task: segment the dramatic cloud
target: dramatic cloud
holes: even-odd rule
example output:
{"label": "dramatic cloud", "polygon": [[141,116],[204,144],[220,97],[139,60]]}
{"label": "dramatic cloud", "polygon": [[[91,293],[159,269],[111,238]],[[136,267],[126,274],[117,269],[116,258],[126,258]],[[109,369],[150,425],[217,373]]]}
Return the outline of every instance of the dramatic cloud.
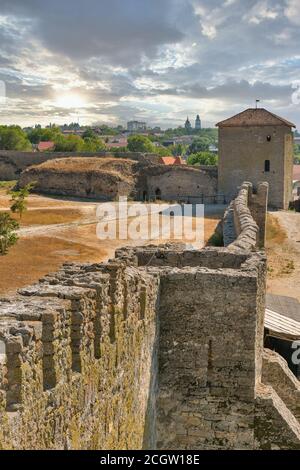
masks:
{"label": "dramatic cloud", "polygon": [[145,119],[151,124],[158,124],[165,127],[182,123],[186,116],[200,113],[203,121],[210,125],[231,114],[254,104],[256,98],[260,98],[263,105],[297,122],[300,128],[299,106],[292,102],[291,96],[300,82],[299,69],[300,13],[299,0],[141,0],[73,0],[45,2],[38,0],[0,0],[0,79],[6,85],[7,97],[6,104],[1,101],[0,122],[15,122],[25,125],[53,122],[63,123],[79,118],[82,123],[100,122],[123,123],[132,118]]}

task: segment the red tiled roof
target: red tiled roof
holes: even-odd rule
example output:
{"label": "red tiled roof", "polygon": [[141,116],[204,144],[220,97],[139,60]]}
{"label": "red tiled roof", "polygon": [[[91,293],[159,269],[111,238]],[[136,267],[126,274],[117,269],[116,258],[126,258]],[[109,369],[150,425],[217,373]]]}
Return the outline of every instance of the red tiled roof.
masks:
{"label": "red tiled roof", "polygon": [[294,165],[293,168],[293,180],[300,180],[300,165]]}
{"label": "red tiled roof", "polygon": [[220,122],[216,124],[216,126],[223,127],[232,127],[255,126],[281,126],[296,127],[294,124],[270,112],[263,108],[259,108],[255,109],[250,108],[230,118]]}
{"label": "red tiled roof", "polygon": [[38,145],[38,150],[40,151],[44,151],[53,149],[53,148],[55,145],[55,143],[51,141],[46,141],[44,142],[40,142]]}
{"label": "red tiled roof", "polygon": [[162,163],[166,165],[182,165],[183,163],[181,157],[168,156],[164,157],[161,157]]}

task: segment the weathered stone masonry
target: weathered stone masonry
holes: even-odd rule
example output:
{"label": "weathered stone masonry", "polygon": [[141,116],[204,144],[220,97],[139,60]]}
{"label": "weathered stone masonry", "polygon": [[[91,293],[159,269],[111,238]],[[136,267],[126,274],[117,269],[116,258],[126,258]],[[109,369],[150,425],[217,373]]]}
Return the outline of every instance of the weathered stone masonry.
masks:
{"label": "weathered stone masonry", "polygon": [[5,346],[0,368],[0,445],[2,449],[154,449],[221,449],[300,448],[300,428],[297,402],[299,387],[276,356],[273,361],[263,349],[266,260],[263,253],[235,248],[208,248],[198,251],[185,250],[179,247],[163,247],[122,248],[116,252],[116,258],[104,264],[83,265],[67,264],[57,273],[48,276],[36,285],[23,289],[15,299],[2,301],[0,305],[0,346]]}
{"label": "weathered stone masonry", "polygon": [[65,449],[72,448],[91,449],[142,448],[151,436],[151,426],[147,424],[151,417],[151,382],[155,377],[152,366],[155,361],[156,323],[155,316],[159,282],[159,277],[113,262],[108,265],[98,266],[81,266],[65,265],[61,271],[38,285],[23,291],[21,296],[13,302],[1,302],[1,336],[6,344],[6,362],[2,364],[0,441],[2,448],[19,448],[35,449],[52,448]]}
{"label": "weathered stone masonry", "polygon": [[255,194],[253,191],[253,187],[251,183],[245,182],[240,188],[237,197],[233,199],[225,212],[223,223],[223,233],[224,245],[230,247],[230,249],[240,249],[253,251],[258,248],[264,248],[265,244],[266,230],[267,205],[268,197],[268,183],[259,183]]}

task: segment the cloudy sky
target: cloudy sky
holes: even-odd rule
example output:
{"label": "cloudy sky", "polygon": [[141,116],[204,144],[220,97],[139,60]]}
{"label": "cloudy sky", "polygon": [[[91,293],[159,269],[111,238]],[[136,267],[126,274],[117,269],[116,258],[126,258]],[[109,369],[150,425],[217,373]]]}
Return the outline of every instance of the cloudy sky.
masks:
{"label": "cloudy sky", "polygon": [[191,119],[199,113],[205,125],[210,125],[247,107],[253,107],[256,98],[260,98],[263,106],[293,121],[300,127],[300,72],[300,0],[50,0],[0,0],[0,94],[6,87],[6,100],[0,98],[0,123],[16,123],[24,125],[72,122],[79,119],[81,124],[95,123],[122,124],[131,119],[145,120],[150,124],[165,127],[181,125],[188,114]]}

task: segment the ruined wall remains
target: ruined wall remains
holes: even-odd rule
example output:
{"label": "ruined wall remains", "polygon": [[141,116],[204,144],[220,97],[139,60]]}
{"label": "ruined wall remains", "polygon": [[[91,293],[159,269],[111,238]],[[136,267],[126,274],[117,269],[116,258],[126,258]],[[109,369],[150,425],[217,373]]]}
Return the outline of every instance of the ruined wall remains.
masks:
{"label": "ruined wall remains", "polygon": [[223,235],[224,245],[229,247],[229,249],[236,249],[253,250],[265,247],[267,209],[268,193],[268,183],[259,183],[257,189],[256,193],[254,193],[252,184],[245,182],[240,188],[237,197],[232,200],[224,215],[223,224]]}
{"label": "ruined wall remains", "polygon": [[161,199],[175,201],[188,201],[194,203],[206,203],[210,204],[215,202],[219,202],[223,203],[223,199],[219,200],[215,199],[217,194],[217,167],[191,167],[186,165],[180,166],[172,166],[156,165],[147,168],[145,172],[145,180],[144,189],[150,198],[158,194]]}
{"label": "ruined wall remains", "polygon": [[47,161],[60,158],[73,157],[79,157],[88,158],[92,157],[107,158],[123,158],[141,162],[146,162],[150,160],[154,163],[160,163],[160,157],[154,154],[146,154],[130,152],[104,152],[106,151],[98,152],[24,152],[0,150],[0,180],[6,181],[4,180],[10,181],[18,179],[23,171],[27,168],[33,165],[38,165]]}
{"label": "ruined wall remains", "polygon": [[19,187],[23,187],[31,182],[35,183],[34,188],[34,192],[73,197],[77,197],[104,200],[114,200],[121,196],[135,197],[137,192],[136,186],[138,177],[136,175],[141,164],[129,159],[109,158],[70,157],[51,160],[38,165],[32,166],[23,171],[18,182]]}
{"label": "ruined wall remains", "polygon": [[212,203],[217,189],[217,172],[215,167],[200,168],[183,166],[168,166],[157,164],[149,157],[138,160],[122,159],[105,156],[107,158],[86,158],[73,157],[50,160],[38,165],[31,166],[22,172],[18,183],[21,187],[32,181],[36,182],[35,191],[42,193],[111,200],[121,196],[127,196],[134,199],[142,200],[159,198],[165,200],[174,201],[207,202]]}

